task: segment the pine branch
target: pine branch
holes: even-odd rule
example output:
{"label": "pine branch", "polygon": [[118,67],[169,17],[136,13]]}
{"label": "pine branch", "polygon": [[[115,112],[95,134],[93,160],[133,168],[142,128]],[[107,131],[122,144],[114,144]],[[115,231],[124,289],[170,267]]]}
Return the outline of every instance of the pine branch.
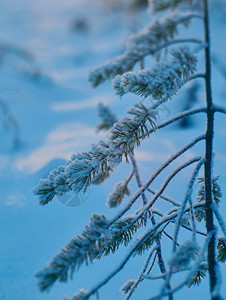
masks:
{"label": "pine branch", "polygon": [[[193,229],[191,228],[189,228],[191,227],[184,224],[181,225],[181,226],[186,229],[192,232],[193,232]],[[207,235],[204,231],[196,230],[196,233],[203,236],[207,236]]]}
{"label": "pine branch", "polygon": [[[72,278],[74,272],[80,268],[84,263],[88,264],[93,262],[97,259],[115,252],[122,243],[126,247],[133,237],[133,236],[142,225],[142,222],[134,221],[134,216],[127,216],[111,225],[107,220],[104,215],[100,215],[94,214],[91,218],[90,224],[86,226],[86,227],[81,234],[71,240],[52,260],[47,267],[37,273],[36,276],[39,280],[38,285],[41,291],[48,291],[56,281],[65,282],[68,280],[68,275],[70,271],[71,277]],[[136,250],[136,254],[142,254],[145,249],[149,248],[158,237],[159,235],[157,231],[154,235],[142,244]]]}
{"label": "pine branch", "polygon": [[[78,154],[72,156],[65,166],[61,166],[51,172],[47,179],[41,179],[38,186],[33,189],[33,193],[39,196],[40,202],[41,205],[45,205],[52,201],[55,195],[61,195],[71,190],[77,191],[84,190],[93,182],[95,184],[104,180],[110,175],[111,170],[121,162],[123,155],[127,155],[129,151],[134,149],[131,147],[139,143],[139,131],[141,132],[141,140],[152,133],[156,128],[149,129],[148,131],[142,131],[138,125],[144,126],[144,120],[150,118],[149,111],[152,115],[154,110],[158,105],[158,101],[154,105],[148,108],[142,105],[142,109],[146,112],[144,114],[140,109],[135,106],[133,110],[138,110],[138,115],[134,117],[136,121],[135,125],[135,129],[137,128],[138,132],[131,130],[130,135],[122,135],[122,141],[113,134],[114,141],[110,138],[107,142],[101,141],[98,144],[94,145],[91,151]],[[157,126],[158,129],[162,128],[184,117],[201,112],[205,112],[206,108],[199,108],[195,109],[192,109],[184,113],[182,113],[162,123]],[[128,130],[130,130],[130,122],[135,121],[128,118],[118,122],[118,127],[123,129],[123,124],[128,120]],[[130,140],[131,144],[130,150],[128,149],[126,153],[123,153],[126,149],[128,145],[128,140]],[[140,124],[136,123],[139,118],[139,112],[140,114]],[[186,146],[180,155],[188,149]],[[200,140],[204,138],[204,136],[200,136]],[[118,150],[120,145],[122,152]],[[192,147],[193,143],[187,147]]]}
{"label": "pine branch", "polygon": [[92,263],[95,259],[99,259],[103,256],[105,256],[115,252],[118,248],[120,244],[124,244],[126,246],[130,241],[133,234],[137,231],[140,226],[138,222],[133,222],[133,219],[128,217],[115,223],[110,230],[107,221],[104,216],[93,215],[90,224],[85,229],[80,236],[78,236],[70,241],[59,253],[45,269],[44,269],[36,274],[39,279],[39,287],[41,291],[44,291],[50,289],[57,279],[63,282],[67,281],[69,271],[71,271],[71,277],[75,270],[85,263]]}
{"label": "pine branch", "polygon": [[193,80],[202,78],[205,79],[206,78],[206,74],[204,73],[196,73],[198,74],[194,74],[193,77],[192,75],[188,81],[192,81]]}
{"label": "pine branch", "polygon": [[110,139],[116,151],[123,153],[128,161],[128,155],[133,154],[135,145],[140,147],[140,141],[148,136],[149,129],[147,123],[149,123],[151,128],[155,131],[156,129],[155,121],[157,117],[156,118],[157,112],[151,108],[146,106],[142,103],[134,104],[134,107],[128,110],[129,114],[135,116],[132,118],[125,117],[119,122],[115,123],[111,131],[110,135]]}
{"label": "pine branch", "polygon": [[107,204],[109,208],[114,208],[120,205],[126,195],[129,196],[130,194],[130,190],[128,187],[128,185],[134,174],[134,170],[132,170],[132,171],[130,174],[124,181],[118,182],[114,188],[113,192],[110,194],[109,195],[107,200]]}
{"label": "pine branch", "polygon": [[150,70],[148,69],[136,72],[127,72],[120,76],[116,76],[114,80],[113,85],[118,95],[122,96],[128,93],[133,93],[137,95],[145,98],[151,96],[153,99],[158,100],[164,99],[168,100],[172,98],[178,91],[189,79],[192,75],[196,69],[197,60],[194,54],[190,51],[188,47],[183,47],[177,51],[175,50],[171,51],[172,58],[171,62],[165,61],[159,63],[154,67]]}
{"label": "pine branch", "polygon": [[150,266],[147,270],[145,274],[143,272],[142,277],[145,278],[146,273],[148,275],[150,273],[154,266],[157,255],[157,252],[155,252],[152,262]]}
{"label": "pine branch", "polygon": [[[153,13],[169,10],[194,8],[198,11],[202,2],[204,17],[197,14],[170,15],[152,23],[148,28],[131,37],[124,54],[117,57],[91,72],[89,78],[92,85],[96,86],[108,79],[114,78],[114,86],[118,95],[122,96],[128,93],[133,93],[145,98],[151,96],[154,102],[153,106],[147,106],[142,103],[135,104],[120,122],[109,108],[103,105],[98,106],[102,121],[98,126],[98,130],[109,130],[107,139],[93,145],[91,150],[73,155],[66,165],[52,171],[47,179],[42,179],[33,192],[39,196],[40,203],[44,205],[52,201],[55,195],[61,195],[70,190],[77,192],[84,191],[92,184],[99,184],[109,177],[114,168],[125,159],[132,162],[133,169],[129,176],[117,184],[107,200],[110,207],[118,206],[129,193],[128,184],[134,175],[139,188],[130,199],[128,204],[109,220],[103,215],[94,214],[80,235],[73,238],[53,259],[47,267],[37,273],[40,291],[49,290],[57,280],[64,282],[78,270],[82,265],[91,263],[118,250],[121,245],[127,246],[132,244],[122,262],[107,276],[90,290],[82,290],[76,295],[66,299],[87,300],[95,293],[99,299],[99,290],[121,271],[130,259],[136,255],[143,255],[146,251],[151,249],[144,266],[136,280],[130,280],[122,288],[127,294],[126,299],[130,298],[136,288],[144,278],[156,279],[160,278],[165,281],[160,294],[150,299],[160,299],[167,295],[169,300],[173,300],[173,293],[186,286],[199,285],[207,270],[209,274],[212,300],[221,300],[219,289],[220,281],[217,261],[225,263],[226,253],[226,226],[217,206],[222,195],[216,178],[212,176],[214,115],[217,111],[226,115],[226,108],[212,104],[208,0],[151,0]],[[141,142],[152,133],[177,121],[201,112],[205,112],[207,119],[207,129],[205,134],[196,138],[166,160],[143,184],[134,157],[134,149],[140,146]],[[205,79],[206,93],[206,107],[192,109],[179,114],[168,120],[156,125],[158,107],[173,97],[187,82],[200,78]],[[189,181],[184,201],[180,204],[163,193],[176,175],[193,163],[197,163]],[[149,186],[162,172],[167,167],[188,150],[202,140],[205,140],[205,157],[194,157],[180,165],[167,176],[158,190],[154,190]],[[180,24],[188,27],[193,18],[201,18],[204,22],[205,41],[194,39],[175,39]],[[161,244],[162,233],[173,242],[173,254],[167,270],[162,253]],[[171,52],[171,61],[160,60],[163,49],[167,57],[168,47],[182,43],[194,43],[201,46],[195,51],[190,51],[187,46]],[[153,68],[135,72],[130,72],[138,62],[142,65],[144,57],[151,55],[158,61]],[[200,181],[197,203],[193,204],[192,197],[193,187],[200,168],[204,163],[204,179]],[[197,62],[195,53],[205,48],[205,73],[195,73]],[[184,228],[192,232],[193,239],[183,244],[177,243],[180,228]],[[159,197],[174,205],[171,209],[164,214],[154,207]],[[189,272],[175,287],[171,287],[170,281],[173,274],[185,270]],[[206,218],[207,233],[197,230],[195,218]],[[132,215],[125,215],[140,196],[144,204]],[[213,223],[215,216],[225,236],[219,239],[216,248],[217,232]],[[153,267],[157,256],[161,275],[153,276],[148,275]],[[196,245],[196,232],[206,237],[201,249]],[[148,228],[135,240],[134,235],[149,221]],[[174,237],[167,232],[169,224],[176,224]],[[146,190],[153,194],[149,201]],[[208,269],[205,264],[207,258]]]}
{"label": "pine branch", "polygon": [[108,235],[108,223],[104,215],[93,214],[91,218],[90,223],[81,234],[74,238],[55,256],[50,264],[42,270],[37,273],[36,276],[39,279],[38,284],[40,291],[48,291],[57,280],[61,282],[66,282],[68,278],[69,271],[71,271],[71,277],[76,269],[79,269],[82,264],[92,262],[96,257],[96,253],[95,249],[97,248],[96,241],[102,237],[102,235]]}
{"label": "pine branch", "polygon": [[219,294],[219,277],[220,273],[217,269],[217,265],[215,249],[216,235],[214,221],[214,215],[212,207],[213,200],[212,193],[212,177],[213,155],[214,124],[214,115],[212,94],[211,73],[211,66],[210,35],[209,6],[209,0],[202,0],[203,7],[204,21],[203,23],[204,27],[205,42],[209,46],[205,48],[205,71],[206,75],[205,84],[206,97],[207,115],[206,133],[205,154],[206,161],[204,167],[205,198],[206,204],[205,208],[206,210],[206,224],[207,234],[214,232],[208,245],[208,253],[207,255],[208,269],[210,281],[210,288],[211,296],[212,300],[219,300],[222,298]]}
{"label": "pine branch", "polygon": [[30,52],[25,49],[9,44],[5,44],[1,42],[0,49],[0,64],[9,54],[9,56],[12,55],[23,61],[26,64],[24,69],[20,69],[20,71],[25,71],[25,73],[33,77],[34,78],[40,76],[41,72],[39,68],[35,62],[34,57],[31,52]]}
{"label": "pine branch", "polygon": [[[120,272],[127,263],[131,257],[142,244],[150,238],[155,236],[156,232],[160,232],[165,229],[164,228],[164,224],[165,224],[170,221],[175,219],[178,215],[178,211],[168,215],[167,215],[161,218],[156,225],[152,226],[152,228],[147,231],[139,238],[138,242],[134,243],[134,244],[127,255],[126,256],[122,261],[120,265],[113,270],[110,274],[99,283],[86,293],[87,300],[92,295],[96,293],[99,289],[105,285],[119,272]],[[201,203],[197,203],[193,205],[195,208],[203,206],[203,204]],[[76,300],[78,295],[76,295],[69,299],[72,300]],[[186,212],[190,210],[190,207],[187,207],[185,211],[187,211]],[[163,227],[161,231],[161,229],[162,225]],[[195,272],[194,270],[193,275]]]}
{"label": "pine branch", "polygon": [[208,270],[207,264],[204,264],[202,265],[198,268],[189,284],[187,285],[190,289],[191,286],[197,286],[195,285],[199,286],[202,281],[206,276],[206,274]]}
{"label": "pine branch", "polygon": [[133,290],[133,287],[136,281],[132,279],[129,280],[122,286],[120,290],[123,294],[127,294],[132,288]]}
{"label": "pine branch", "polygon": [[114,125],[110,132],[108,140],[97,143],[92,146],[92,150],[74,155],[71,158],[67,163],[66,166],[62,166],[52,171],[47,179],[42,179],[37,187],[33,189],[34,194],[39,196],[40,204],[44,205],[52,201],[55,195],[61,195],[70,190],[77,192],[80,191],[86,191],[87,187],[94,181],[94,184],[104,179],[108,176],[110,171],[122,161],[124,155],[128,161],[128,155],[134,151],[134,147],[140,145],[141,140],[148,136],[149,128],[150,126],[154,131],[156,127],[155,125],[156,113],[151,107],[146,106],[142,103],[134,104],[134,107],[128,110],[128,114],[133,116],[131,118],[125,117]]}
{"label": "pine branch", "polygon": [[96,173],[94,178],[92,178],[92,180],[91,184],[95,185],[99,185],[101,184],[110,177],[111,173],[115,170],[111,167],[113,166],[108,165],[104,170],[101,170],[101,172]]}
{"label": "pine branch", "polygon": [[63,300],[87,300],[90,298],[86,295],[90,292],[89,291],[82,289],[80,289],[79,294],[75,295],[71,298],[67,297],[64,297]]}
{"label": "pine branch", "polygon": [[109,228],[109,237],[105,238],[101,238],[96,241],[97,245],[97,249],[93,249],[96,253],[96,258],[99,259],[103,256],[106,256],[110,254],[110,253],[114,253],[119,247],[122,243],[125,247],[126,246],[131,242],[133,236],[143,224],[137,221],[134,222],[133,217],[134,216],[127,216],[118,221]]}
{"label": "pine branch", "polygon": [[[172,242],[174,240],[172,235],[171,235],[167,232],[164,230],[163,232],[167,238],[168,237]],[[180,245],[177,241],[177,247],[181,246]]]}
{"label": "pine branch", "polygon": [[106,63],[90,72],[88,79],[93,87],[96,87],[107,80],[112,79],[116,76],[132,70],[137,63],[143,60],[146,56],[153,55],[159,55],[160,51],[167,48],[172,45],[182,43],[192,43],[201,44],[202,41],[195,39],[180,39],[176,40],[174,39],[178,32],[178,25],[182,24],[186,27],[188,27],[191,20],[198,16],[195,14],[186,14],[184,15],[173,15],[170,17],[162,19],[150,24],[148,28],[131,37],[128,43],[126,51],[121,55],[112,60],[106,62]]}
{"label": "pine branch", "polygon": [[218,251],[217,257],[217,261],[223,263],[226,261],[226,238],[220,238],[218,241],[217,249]]}

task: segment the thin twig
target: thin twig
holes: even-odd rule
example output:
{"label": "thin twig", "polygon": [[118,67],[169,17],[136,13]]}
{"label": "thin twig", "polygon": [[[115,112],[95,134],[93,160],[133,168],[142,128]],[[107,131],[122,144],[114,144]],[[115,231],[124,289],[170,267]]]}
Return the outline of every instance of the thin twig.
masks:
{"label": "thin twig", "polygon": [[[129,154],[129,157],[131,161],[135,175],[135,176],[137,183],[138,187],[141,188],[143,186],[139,173],[137,164],[135,159],[133,155],[131,154]],[[143,205],[147,204],[148,200],[148,199],[145,193],[144,192],[142,193]]]}
{"label": "thin twig", "polygon": [[159,190],[148,204],[146,204],[138,214],[134,220],[138,220],[143,214],[146,211],[150,209],[157,200],[162,193],[168,185],[171,180],[181,171],[192,164],[201,160],[201,158],[202,157],[198,156],[196,157],[195,157],[185,163],[181,165],[172,172],[163,183],[160,189]]}
{"label": "thin twig", "polygon": [[[89,291],[87,291],[86,296],[89,297],[95,293],[102,287],[108,283],[118,272],[120,272],[127,263],[138,247],[148,238],[152,236],[166,223],[170,221],[175,219],[178,215],[178,211],[163,217],[159,220],[157,224],[143,234],[140,238],[138,242],[134,243],[129,252],[122,261],[118,267],[117,267],[107,276],[100,282],[94,287]],[[197,208],[202,207],[205,205],[202,203],[198,203],[194,204],[194,208]],[[190,207],[186,207],[185,212],[190,211]]]}
{"label": "thin twig", "polygon": [[[159,268],[161,273],[164,274],[166,273],[166,269],[164,259],[162,253],[161,243],[160,240],[157,240],[157,248],[158,262]],[[136,161],[133,155],[130,155],[130,159],[131,159],[134,170],[137,183],[138,187],[141,188],[143,184],[138,169]],[[142,194],[143,202],[143,206],[148,204],[148,199],[145,193]],[[155,219],[153,214],[152,213],[151,220],[152,224],[155,225],[156,223]],[[134,288],[129,294],[128,300],[132,294],[133,290],[134,292],[135,286]],[[169,297],[169,300],[173,300],[173,296],[171,294]],[[139,284],[140,280],[136,283],[136,287]],[[170,283],[169,281],[169,289],[171,288]],[[143,270],[142,274],[144,272]]]}
{"label": "thin twig", "polygon": [[226,114],[226,107],[217,105],[213,105],[213,108],[214,112],[219,112],[225,114]]}
{"label": "thin twig", "polygon": [[221,228],[223,233],[224,233],[225,239],[226,237],[226,225],[223,218],[222,217],[215,203],[214,204],[214,200],[212,203],[212,207],[215,215]]}
{"label": "thin twig", "polygon": [[125,180],[125,185],[129,185],[128,184],[131,180],[133,177],[134,173],[134,169],[132,169],[129,175]]}
{"label": "thin twig", "polygon": [[[163,233],[172,241],[174,241],[173,237],[168,233],[164,230]],[[181,246],[180,245],[177,241],[176,244],[177,246]]]}
{"label": "thin twig", "polygon": [[213,231],[209,233],[206,239],[198,257],[194,263],[192,268],[189,268],[189,272],[185,279],[179,284],[176,287],[169,291],[170,290],[166,291],[165,290],[164,286],[160,294],[149,299],[150,300],[155,300],[160,299],[164,296],[166,296],[172,293],[172,292],[174,293],[183,287],[192,280],[192,278],[197,270],[201,264],[204,258],[206,250],[212,237],[214,233],[214,229]]}
{"label": "thin twig", "polygon": [[[163,217],[163,212],[162,214],[159,210],[155,209],[152,209],[152,213],[155,214],[159,215],[159,216]],[[204,232],[199,230],[196,230],[196,233],[204,236],[206,236],[208,235]],[[193,230],[188,226],[184,224],[181,224],[182,227],[192,232]],[[179,210],[177,209],[179,208],[175,208],[173,212],[172,210],[171,213]],[[172,221],[170,222],[174,223],[176,222]],[[205,205],[203,201],[203,206]]]}
{"label": "thin twig", "polygon": [[198,73],[190,77],[188,81],[190,81],[201,78],[205,79],[206,78],[206,74],[204,73]]}
{"label": "thin twig", "polygon": [[[177,221],[176,226],[174,238],[173,251],[174,253],[176,250],[176,244],[179,232],[179,231],[184,213],[185,208],[188,201],[190,202],[190,203],[191,209],[192,211],[193,206],[191,202],[190,201],[191,199],[191,195],[193,190],[193,186],[196,178],[197,178],[199,171],[202,165],[204,164],[205,160],[206,159],[201,159],[198,163],[194,170],[188,186],[184,201],[183,202],[180,209],[180,213]],[[196,230],[195,225],[195,224],[193,224],[193,229],[195,235]],[[194,212],[193,214],[193,223],[194,223]]]}
{"label": "thin twig", "polygon": [[[198,107],[200,108],[195,108],[182,112],[167,120],[157,125],[157,129],[160,129],[165,127],[177,121],[189,116],[199,113],[206,113],[206,107]],[[150,129],[148,133],[149,134],[153,133],[155,131],[152,129]]]}
{"label": "thin twig", "polygon": [[[154,257],[151,264],[146,273],[148,275],[151,271],[154,265],[156,257],[157,257],[157,252],[155,252]],[[143,275],[144,275],[144,274],[143,273]]]}
{"label": "thin twig", "polygon": [[126,297],[125,296],[125,300],[129,300],[133,293],[136,288],[139,284],[144,278],[143,277],[143,273],[147,272],[146,271],[152,256],[155,251],[156,254],[157,246],[153,246],[155,247],[152,247],[145,262],[144,266],[141,271],[137,279],[134,283],[132,287],[129,291]]}
{"label": "thin twig", "polygon": [[[164,194],[163,194],[159,197],[166,201],[170,203],[175,206],[179,207],[181,204],[175,200],[168,196]],[[156,194],[157,191],[152,188],[149,188],[146,190],[153,194]]]}
{"label": "thin twig", "polygon": [[150,50],[150,54],[152,55],[159,51],[168,47],[172,45],[184,43],[188,43],[203,44],[203,41],[199,39],[192,38],[189,38],[185,39],[179,39],[171,41],[166,42],[163,44],[159,46],[154,49],[152,49]]}
{"label": "thin twig", "polygon": [[180,156],[189,149],[193,147],[194,145],[200,141],[205,139],[205,135],[201,135],[188,144],[176,153],[169,158],[165,163],[163,163],[161,167],[153,173],[151,177],[146,181],[142,187],[138,189],[138,190],[131,199],[128,205],[117,214],[113,219],[109,221],[109,227],[113,224],[127,212],[138,198],[150,185],[159,174],[172,162],[177,158]]}

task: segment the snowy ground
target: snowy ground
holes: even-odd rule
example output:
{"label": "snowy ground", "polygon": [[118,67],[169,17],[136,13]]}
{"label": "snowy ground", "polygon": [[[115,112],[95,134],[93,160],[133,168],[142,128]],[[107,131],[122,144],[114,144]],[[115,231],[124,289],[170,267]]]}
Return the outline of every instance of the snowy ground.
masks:
{"label": "snowy ground", "polygon": [[[46,177],[49,171],[61,164],[73,153],[88,149],[90,145],[102,136],[96,133],[94,126],[98,123],[96,107],[99,102],[111,105],[121,118],[127,106],[131,106],[136,99],[130,96],[122,100],[116,98],[109,82],[96,90],[91,89],[87,80],[88,73],[92,68],[121,53],[125,42],[125,35],[140,27],[139,16],[105,10],[94,5],[92,1],[66,0],[40,0],[36,1],[20,0],[8,0],[1,4],[0,21],[1,29],[0,44],[27,50],[35,57],[29,63],[20,56],[12,54],[5,56],[0,66],[0,98],[7,102],[11,111],[19,121],[19,141],[15,150],[13,132],[7,132],[0,128],[0,183],[1,187],[0,202],[0,226],[1,230],[0,263],[0,300],[42,300],[61,299],[64,294],[70,296],[81,288],[89,288],[111,270],[122,256],[117,255],[94,265],[89,268],[83,267],[69,284],[58,284],[47,294],[40,294],[36,286],[35,272],[45,266],[50,259],[73,235],[80,233],[94,211],[98,213],[107,212],[105,201],[116,180],[127,175],[128,166],[120,167],[108,182],[101,187],[91,188],[88,198],[84,205],[71,209],[61,205],[57,199],[45,207],[39,207],[37,198],[32,194],[32,189],[38,182],[41,177]],[[137,152],[144,179],[169,154],[179,148],[196,134],[202,122],[198,118],[191,129],[184,131],[176,127],[172,127],[173,139],[167,131],[151,137],[151,142],[145,142],[144,147]],[[216,153],[216,173],[222,175],[221,184],[225,195],[226,191],[224,183],[226,176],[226,132],[224,120],[222,116],[217,122],[215,149]],[[135,279],[137,272],[136,267],[130,264],[117,278],[112,281],[111,288],[104,288],[100,294],[100,299],[123,299],[117,289],[134,274]],[[212,24],[213,52],[225,62],[225,44],[222,40],[225,35],[225,25],[223,18],[215,15]],[[218,70],[214,70],[214,95],[219,104],[223,104],[226,95],[225,80],[220,78]],[[188,290],[178,294],[176,299],[203,299],[207,297],[206,284],[204,283],[198,290]],[[180,196],[180,191],[172,190],[173,196]],[[147,297],[148,293],[144,291],[140,299]],[[180,104],[178,99],[177,106],[171,109],[178,109]],[[146,19],[148,15],[142,14],[142,20]],[[222,202],[222,209],[226,210],[226,205]],[[226,293],[226,284],[222,288]],[[161,114],[166,117],[167,111]],[[184,182],[184,176],[179,181]]]}

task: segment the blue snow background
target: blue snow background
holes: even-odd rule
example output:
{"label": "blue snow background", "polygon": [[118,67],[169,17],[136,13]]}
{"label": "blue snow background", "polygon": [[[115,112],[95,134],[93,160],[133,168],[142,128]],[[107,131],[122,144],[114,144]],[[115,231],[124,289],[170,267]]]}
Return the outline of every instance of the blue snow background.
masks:
{"label": "blue snow background", "polygon": [[[96,133],[95,125],[99,122],[96,109],[99,102],[110,105],[119,117],[123,116],[127,107],[131,106],[138,99],[129,95],[120,100],[115,94],[109,82],[93,90],[87,80],[89,71],[122,52],[128,35],[141,28],[150,21],[148,14],[142,11],[134,13],[108,9],[96,1],[60,0],[8,0],[1,1],[0,20],[0,55],[2,45],[15,49],[23,49],[31,54],[33,58],[29,62],[20,55],[9,53],[0,62],[0,98],[7,104],[19,123],[19,141],[15,146],[13,131],[4,130],[4,116],[0,110],[1,119],[0,140],[0,300],[42,300],[61,299],[65,295],[71,296],[81,288],[89,289],[106,275],[123,257],[126,252],[124,248],[117,254],[88,267],[84,266],[74,275],[74,279],[66,284],[56,283],[48,294],[39,293],[34,274],[39,270],[75,235],[81,232],[93,212],[110,214],[106,205],[106,198],[117,180],[121,180],[129,173],[129,166],[125,164],[119,167],[109,180],[100,187],[91,187],[87,201],[82,206],[75,208],[67,208],[56,199],[45,207],[39,206],[37,197],[31,191],[41,178],[45,178],[52,169],[62,164],[75,152],[88,150],[91,144],[104,137],[103,133]],[[204,117],[197,117],[190,129],[183,130],[176,126],[152,136],[137,152],[138,161],[144,179],[148,178],[156,167],[160,165],[162,160],[191,140],[194,135],[203,133]],[[224,216],[226,208],[225,200],[226,156],[226,121],[224,116],[220,116],[216,121],[215,143],[216,159],[214,168],[221,177],[220,182],[223,193],[221,208]],[[136,265],[132,262],[107,286],[100,291],[100,299],[108,300],[115,299],[124,299],[118,289],[130,278],[136,278],[144,258],[137,258]],[[211,16],[212,40],[212,52],[226,64],[225,24],[226,14],[215,10]],[[223,105],[226,98],[226,79],[221,76],[217,69],[213,69],[214,97],[217,103]],[[175,299],[208,299],[207,280],[198,289],[192,288],[177,293]],[[158,292],[159,282],[149,282],[131,299],[147,299],[150,291]],[[172,116],[174,111],[180,112],[183,91],[173,103],[169,103],[168,108],[160,114],[164,118]],[[179,200],[183,195],[183,190],[172,186],[166,191]],[[178,186],[183,187],[192,169],[187,169],[178,179]],[[222,295],[226,294],[226,273],[224,264],[221,268],[223,273]],[[202,34],[198,23],[194,23],[193,32],[197,35]],[[199,151],[197,147],[188,152],[188,157]],[[200,106],[204,101],[204,97],[200,90]]]}

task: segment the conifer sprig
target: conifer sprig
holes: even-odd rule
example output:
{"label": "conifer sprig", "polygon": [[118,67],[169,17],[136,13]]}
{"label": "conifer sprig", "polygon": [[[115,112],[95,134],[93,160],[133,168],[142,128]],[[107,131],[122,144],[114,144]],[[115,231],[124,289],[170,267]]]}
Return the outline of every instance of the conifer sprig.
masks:
{"label": "conifer sprig", "polygon": [[[106,62],[106,63],[90,72],[88,79],[93,87],[96,87],[107,80],[116,78],[116,76],[132,70],[136,64],[142,60],[147,56],[154,56],[159,57],[160,52],[165,49],[169,46],[174,44],[174,39],[178,32],[178,28],[180,24],[189,27],[191,20],[197,15],[191,14],[180,15],[176,14],[169,17],[164,18],[161,20],[155,21],[149,25],[146,29],[134,35],[130,38],[128,42],[126,51],[121,55],[111,60]],[[194,39],[183,39],[179,40],[175,40],[175,43],[182,43],[187,42],[202,43],[202,41]]]}
{"label": "conifer sprig", "polygon": [[204,265],[201,265],[195,273],[191,281],[187,285],[189,288],[193,286],[199,286],[202,281],[206,276],[206,274],[208,270],[208,268],[206,264],[202,264]]}
{"label": "conifer sprig", "polygon": [[102,236],[107,234],[108,230],[108,223],[104,215],[93,214],[90,220],[90,224],[86,226],[85,230],[81,234],[74,238],[55,256],[50,264],[45,268],[36,274],[36,276],[39,280],[38,285],[41,291],[49,290],[56,281],[65,282],[67,281],[69,271],[71,271],[71,277],[76,268],[78,270],[83,263],[89,263],[93,261],[96,257],[96,252],[93,250],[96,246],[96,240]]}
{"label": "conifer sprig", "polygon": [[125,180],[121,182],[118,182],[114,188],[114,190],[109,195],[107,200],[107,204],[109,208],[113,208],[116,207],[121,204],[123,200],[126,195],[128,196],[130,195],[130,191],[128,187],[128,184],[126,180]]}
{"label": "conifer sprig", "polygon": [[122,161],[124,155],[128,161],[128,154],[133,153],[134,147],[140,145],[140,141],[150,134],[148,134],[150,127],[154,130],[156,129],[155,121],[157,117],[157,112],[151,108],[141,103],[139,103],[134,105],[127,113],[133,117],[125,117],[114,125],[110,132],[109,139],[106,141],[101,141],[97,144],[94,144],[91,151],[76,154],[72,156],[65,166],[62,166],[51,172],[47,179],[42,179],[37,187],[33,189],[34,194],[39,196],[40,200],[40,204],[44,205],[52,201],[55,195],[61,195],[70,190],[77,192],[82,191],[86,191],[87,187],[94,181],[95,184],[109,176],[110,171]]}
{"label": "conifer sprig", "polygon": [[[116,251],[122,243],[126,247],[131,240],[133,236],[142,225],[142,222],[134,221],[133,216],[128,216],[121,219],[111,225],[109,223],[104,215],[93,214],[90,220],[90,224],[86,226],[82,233],[73,239],[55,256],[47,267],[37,273],[36,276],[39,280],[38,285],[41,291],[49,290],[56,281],[65,282],[68,280],[68,274],[70,273],[72,278],[74,271],[79,269],[84,263],[89,264],[100,258]],[[155,234],[153,237],[145,240],[134,253],[141,254],[146,249],[151,246],[156,238]]]}
{"label": "conifer sprig", "polygon": [[217,258],[218,262],[224,263],[226,260],[226,238],[220,238],[218,239],[217,250]]}
{"label": "conifer sprig", "polygon": [[144,70],[136,72],[129,72],[125,73],[121,76],[115,77],[113,85],[118,95],[122,96],[128,93],[133,93],[139,96],[145,97],[145,98],[150,96],[156,100],[160,100],[164,98],[167,100],[171,99],[178,91],[189,79],[196,70],[196,66],[197,60],[194,54],[190,51],[188,47],[184,47],[177,50],[171,51],[172,58],[171,62],[165,61],[156,64],[156,66],[149,70],[149,69]]}
{"label": "conifer sprig", "polygon": [[[214,176],[212,180],[212,187],[213,201],[215,202],[216,206],[220,206],[219,205],[222,195],[221,189],[219,183],[219,177],[221,176]],[[204,178],[202,177],[201,176],[198,180],[199,186],[197,194],[197,199],[195,199],[199,202],[201,202],[205,201],[205,191]],[[197,221],[198,222],[202,222],[200,221],[205,220],[205,214],[206,216],[205,209],[206,208],[199,208],[195,210],[195,217]]]}

